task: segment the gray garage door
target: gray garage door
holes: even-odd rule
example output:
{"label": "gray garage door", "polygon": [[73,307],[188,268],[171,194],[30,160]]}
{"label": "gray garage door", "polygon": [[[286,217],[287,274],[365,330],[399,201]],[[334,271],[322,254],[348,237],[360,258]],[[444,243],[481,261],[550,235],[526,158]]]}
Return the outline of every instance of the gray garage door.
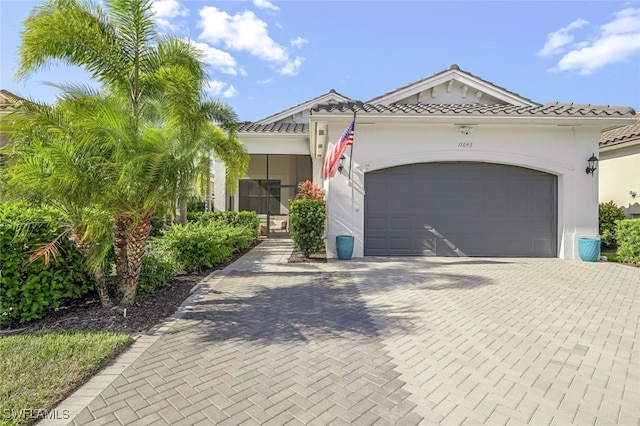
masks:
{"label": "gray garage door", "polygon": [[519,167],[484,163],[455,162],[451,163],[428,163],[399,166],[365,174],[365,255],[427,255],[450,256],[510,256],[555,257],[557,244],[557,179],[554,175]]}

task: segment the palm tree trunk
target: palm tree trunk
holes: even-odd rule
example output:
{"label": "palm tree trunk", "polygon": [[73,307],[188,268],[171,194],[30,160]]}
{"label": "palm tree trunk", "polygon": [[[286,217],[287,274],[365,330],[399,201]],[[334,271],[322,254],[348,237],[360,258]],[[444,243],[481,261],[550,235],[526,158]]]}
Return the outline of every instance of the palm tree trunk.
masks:
{"label": "palm tree trunk", "polygon": [[[101,305],[104,308],[109,308],[112,306],[112,302],[108,292],[104,270],[101,266],[96,266],[93,270],[93,275],[95,282],[95,287],[98,294]],[[72,230],[71,237],[70,237],[83,257],[87,260],[88,247],[83,243],[84,229],[77,228]]]}
{"label": "palm tree trunk", "polygon": [[102,306],[104,308],[109,308],[113,305],[107,289],[105,276],[104,271],[101,266],[94,270],[94,276],[96,289]]}
{"label": "palm tree trunk", "polygon": [[131,217],[122,216],[115,219],[115,227],[114,250],[116,258],[116,272],[118,283],[118,290],[119,296],[122,296],[122,292],[125,286],[125,278],[128,274],[127,261],[127,234],[132,223]]}
{"label": "palm tree trunk", "polygon": [[136,224],[127,234],[127,272],[123,284],[123,296],[120,303],[121,307],[127,307],[134,303],[137,292],[138,281],[144,255],[146,242],[151,230],[151,222],[150,217],[146,217]]}

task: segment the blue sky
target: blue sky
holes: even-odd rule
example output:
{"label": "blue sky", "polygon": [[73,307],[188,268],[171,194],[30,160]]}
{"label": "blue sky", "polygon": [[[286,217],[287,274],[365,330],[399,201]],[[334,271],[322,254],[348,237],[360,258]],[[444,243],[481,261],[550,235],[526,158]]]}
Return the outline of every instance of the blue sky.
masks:
{"label": "blue sky", "polygon": [[[209,94],[233,107],[241,120],[258,120],[334,89],[346,96],[363,101],[440,71],[455,63],[462,69],[540,103],[553,101],[631,106],[640,111],[640,1],[541,1],[535,2],[513,1],[268,1],[155,0],[154,4],[159,31],[189,38],[205,52],[210,74]],[[23,83],[13,80],[22,22],[33,7],[41,2],[0,0],[1,52],[0,87],[16,94],[47,102],[54,102],[56,90],[44,82],[84,82],[87,76],[81,71],[59,66],[37,73]]]}

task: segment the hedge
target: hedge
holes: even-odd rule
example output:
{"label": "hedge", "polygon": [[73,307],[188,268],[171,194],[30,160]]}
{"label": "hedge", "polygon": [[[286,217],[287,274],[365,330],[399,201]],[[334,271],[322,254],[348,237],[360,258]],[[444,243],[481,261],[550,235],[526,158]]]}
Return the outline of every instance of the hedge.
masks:
{"label": "hedge", "polygon": [[[35,209],[22,204],[12,203],[0,203],[0,325],[7,325],[18,322],[24,323],[41,318],[45,313],[58,307],[63,300],[80,297],[94,288],[94,283],[85,266],[83,257],[75,248],[74,244],[64,236],[66,230],[61,224],[61,219],[53,210],[45,208]],[[44,257],[29,263],[30,255],[43,244],[53,241],[59,237],[59,255],[46,265]]]}
{"label": "hedge", "polygon": [[202,212],[193,211],[195,212],[188,212],[187,216],[188,222],[203,223],[219,223],[229,225],[233,227],[243,227],[251,230],[255,238],[259,237],[260,227],[260,219],[255,211],[240,211],[242,212],[232,211]]}
{"label": "hedge", "polygon": [[617,238],[618,248],[617,252],[618,258],[621,262],[630,263],[640,266],[640,219],[625,219],[617,222]]}
{"label": "hedge", "polygon": [[199,272],[206,268],[210,268],[227,260],[235,253],[249,247],[256,238],[255,231],[248,227],[236,227],[217,221],[208,222],[207,221],[188,223],[184,225],[176,224],[164,231],[162,237],[153,240],[153,244],[157,245],[161,250],[171,254],[179,266],[180,272]]}

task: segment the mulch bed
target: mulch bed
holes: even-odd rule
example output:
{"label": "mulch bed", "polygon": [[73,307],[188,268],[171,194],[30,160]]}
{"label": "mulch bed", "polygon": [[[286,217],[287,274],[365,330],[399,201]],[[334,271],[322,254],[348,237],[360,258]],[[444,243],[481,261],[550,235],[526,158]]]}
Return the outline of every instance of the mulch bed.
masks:
{"label": "mulch bed", "polygon": [[197,274],[192,274],[177,276],[170,285],[159,290],[153,295],[137,299],[134,305],[128,309],[125,317],[119,309],[102,309],[96,294],[89,294],[83,298],[74,300],[65,305],[60,307],[43,318],[26,325],[17,325],[12,328],[0,329],[0,335],[61,331],[104,331],[126,333],[135,335],[145,332],[173,314],[186,298],[190,295],[193,288],[213,271],[223,269],[260,243],[259,241],[246,250],[236,254],[229,261]]}
{"label": "mulch bed", "polygon": [[312,254],[307,258],[298,250],[294,248],[292,255],[288,259],[288,263],[327,263],[326,254],[326,249],[324,248],[319,252]]}

